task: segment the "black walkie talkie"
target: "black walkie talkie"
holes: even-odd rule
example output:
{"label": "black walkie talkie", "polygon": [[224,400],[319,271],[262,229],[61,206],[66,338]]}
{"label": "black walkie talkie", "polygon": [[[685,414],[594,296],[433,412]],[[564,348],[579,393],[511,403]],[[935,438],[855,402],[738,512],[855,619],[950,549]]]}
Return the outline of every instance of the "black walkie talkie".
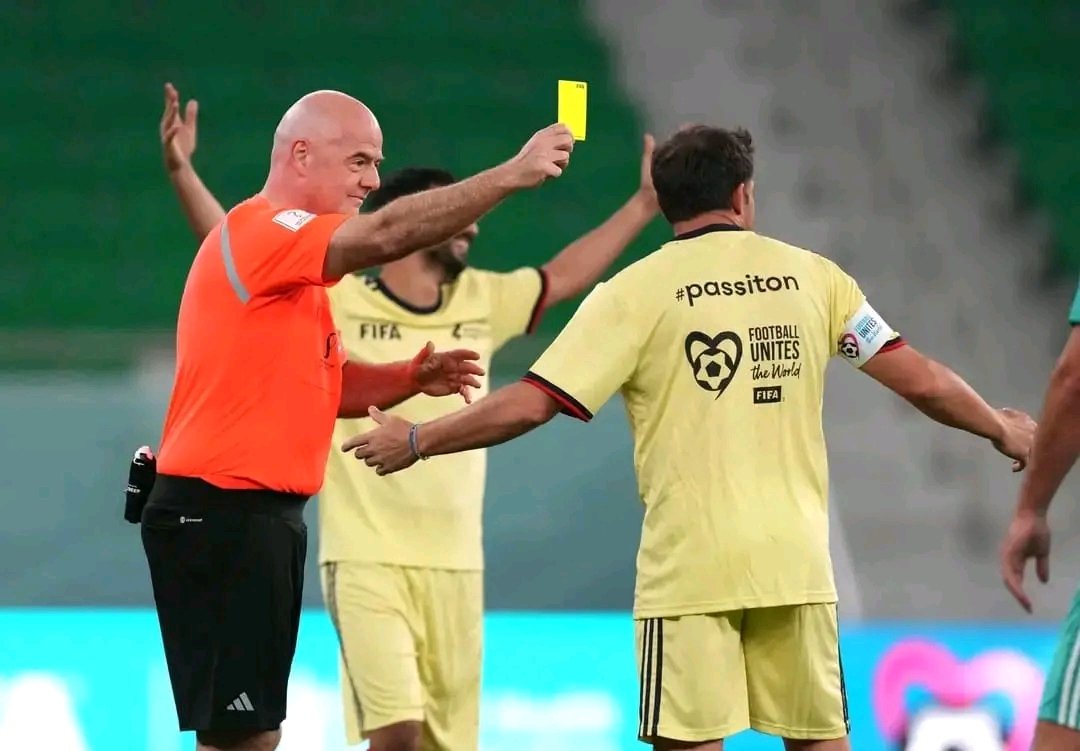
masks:
{"label": "black walkie talkie", "polygon": [[145,507],[156,478],[156,458],[149,446],[142,446],[135,452],[130,466],[128,483],[125,493],[125,507],[124,516],[125,520],[133,524],[140,524],[143,508]]}

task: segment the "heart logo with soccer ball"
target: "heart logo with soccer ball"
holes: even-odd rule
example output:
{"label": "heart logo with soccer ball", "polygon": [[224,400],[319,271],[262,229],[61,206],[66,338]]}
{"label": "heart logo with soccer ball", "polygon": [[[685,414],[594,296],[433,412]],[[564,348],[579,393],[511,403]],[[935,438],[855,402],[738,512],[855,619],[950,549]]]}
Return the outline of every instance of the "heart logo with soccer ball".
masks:
{"label": "heart logo with soccer ball", "polygon": [[[964,663],[942,645],[914,638],[897,643],[880,660],[873,679],[872,700],[878,726],[885,738],[896,748],[911,751],[941,751],[945,749],[960,749],[964,751],[1027,751],[1033,739],[1044,677],[1040,667],[1026,656],[1013,650],[999,649],[984,651]],[[932,705],[919,712],[911,712],[905,703],[910,691],[921,688],[928,694]],[[1005,719],[987,708],[985,701],[995,695],[1007,700],[1011,708],[1011,722],[1007,728]]]}
{"label": "heart logo with soccer ball", "polygon": [[695,382],[704,390],[716,393],[716,399],[720,396],[731,382],[735,376],[742,358],[743,348],[742,340],[735,332],[725,331],[714,336],[710,336],[694,330],[688,334],[685,340],[685,352],[686,358],[691,367]]}

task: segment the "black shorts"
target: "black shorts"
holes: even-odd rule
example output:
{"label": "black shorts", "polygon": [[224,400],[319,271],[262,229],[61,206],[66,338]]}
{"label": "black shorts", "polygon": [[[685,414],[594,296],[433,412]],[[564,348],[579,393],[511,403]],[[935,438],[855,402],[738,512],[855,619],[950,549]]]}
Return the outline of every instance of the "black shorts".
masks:
{"label": "black shorts", "polygon": [[286,716],[286,693],[298,634],[308,533],[302,515],[307,498],[270,491],[224,490],[198,479],[158,475],[142,516],[142,540],[148,562],[167,664],[181,730],[209,731],[214,730],[260,731],[277,729]]}

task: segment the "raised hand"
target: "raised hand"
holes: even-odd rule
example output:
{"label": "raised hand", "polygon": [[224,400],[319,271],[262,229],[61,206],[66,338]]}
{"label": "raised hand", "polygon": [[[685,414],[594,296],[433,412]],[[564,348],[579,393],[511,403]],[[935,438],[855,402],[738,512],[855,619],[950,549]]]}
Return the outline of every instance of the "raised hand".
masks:
{"label": "raised hand", "polygon": [[524,188],[536,187],[548,179],[559,177],[568,164],[571,153],[574,147],[574,141],[570,128],[561,124],[553,124],[535,133],[523,147],[518,154],[505,164],[515,185]]}
{"label": "raised hand", "polygon": [[641,160],[639,194],[653,211],[659,211],[659,206],[656,191],[653,183],[651,170],[653,154],[655,147],[655,138],[650,134],[645,134],[642,156]]}
{"label": "raised hand", "polygon": [[172,172],[189,163],[196,148],[198,105],[197,100],[189,100],[186,106],[184,116],[181,117],[178,90],[170,83],[166,83],[164,91],[165,105],[159,128],[165,166],[168,171]]}

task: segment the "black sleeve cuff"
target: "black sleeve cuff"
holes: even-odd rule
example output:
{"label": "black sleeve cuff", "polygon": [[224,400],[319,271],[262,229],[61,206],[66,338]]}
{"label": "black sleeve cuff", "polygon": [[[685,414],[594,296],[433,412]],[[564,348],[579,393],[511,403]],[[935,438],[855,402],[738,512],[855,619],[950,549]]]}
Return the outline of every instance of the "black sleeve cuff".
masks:
{"label": "black sleeve cuff", "polygon": [[593,414],[582,404],[576,399],[565,391],[554,384],[529,370],[521,379],[545,393],[559,404],[561,412],[586,422],[593,418]]}

